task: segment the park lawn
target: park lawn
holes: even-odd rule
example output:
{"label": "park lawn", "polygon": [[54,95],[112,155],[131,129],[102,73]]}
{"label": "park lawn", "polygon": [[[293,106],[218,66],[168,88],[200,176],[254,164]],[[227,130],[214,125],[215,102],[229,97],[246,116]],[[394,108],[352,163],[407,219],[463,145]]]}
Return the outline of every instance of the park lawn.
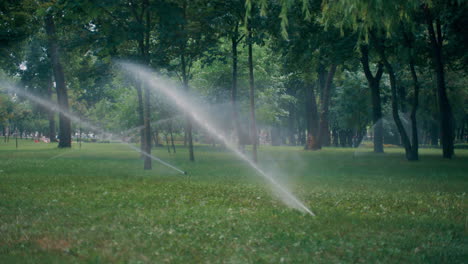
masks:
{"label": "park lawn", "polygon": [[186,150],[180,146],[175,154],[169,154],[165,148],[157,148],[153,150],[157,156],[186,171],[189,175],[183,175],[154,162],[152,171],[142,171],[143,164],[138,154],[120,144],[84,143],[81,149],[75,144],[72,150],[57,149],[55,144],[20,141],[16,151],[14,141],[0,144],[0,263],[221,263],[465,263],[468,258],[468,209],[466,193],[468,189],[468,150],[456,150],[456,158],[452,160],[441,159],[441,149],[421,149],[421,162],[407,162],[400,148],[388,148],[385,154],[373,154],[370,149],[342,149],[328,148],[315,152],[307,152],[298,147],[260,147],[261,166],[274,173],[318,216],[314,217],[284,206],[270,191],[266,183],[240,160],[225,150],[206,146],[196,146],[196,163],[189,162]]}

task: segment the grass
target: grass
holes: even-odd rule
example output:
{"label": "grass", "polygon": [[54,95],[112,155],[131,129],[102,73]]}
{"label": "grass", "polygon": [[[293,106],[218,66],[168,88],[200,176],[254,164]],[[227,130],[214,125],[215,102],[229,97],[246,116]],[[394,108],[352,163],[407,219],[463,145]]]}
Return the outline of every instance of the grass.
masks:
{"label": "grass", "polygon": [[196,147],[196,163],[189,162],[187,152],[179,147],[177,154],[168,154],[165,148],[154,149],[157,156],[189,172],[187,177],[155,163],[152,171],[141,170],[143,165],[137,154],[119,144],[85,143],[82,149],[61,150],[50,144],[21,141],[19,149],[15,149],[14,140],[7,143],[0,142],[0,263],[283,263],[465,263],[468,258],[468,223],[466,193],[468,189],[468,150],[457,150],[455,160],[443,160],[438,149],[421,149],[421,162],[409,162],[404,159],[401,149],[392,148],[379,155],[371,153],[369,149],[325,149],[318,152],[307,152],[298,147],[262,147],[260,154],[262,166],[276,173],[318,216],[312,217],[286,207],[271,194],[267,186],[245,164],[228,152],[206,146]]}

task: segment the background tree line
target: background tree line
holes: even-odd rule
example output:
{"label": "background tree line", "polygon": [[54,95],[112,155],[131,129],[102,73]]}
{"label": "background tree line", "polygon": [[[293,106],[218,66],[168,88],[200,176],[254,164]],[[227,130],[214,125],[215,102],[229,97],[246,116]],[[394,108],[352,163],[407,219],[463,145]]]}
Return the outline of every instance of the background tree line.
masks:
{"label": "background tree line", "polygon": [[[306,150],[318,150],[324,146],[357,147],[365,136],[371,135],[375,153],[384,152],[384,143],[404,146],[407,160],[417,160],[419,144],[441,146],[443,157],[453,158],[455,142],[465,143],[468,125],[466,80],[467,4],[462,0],[379,1],[375,0],[323,1],[293,0],[284,1],[222,0],[109,0],[57,1],[7,0],[0,3],[0,57],[3,79],[13,78],[30,93],[57,102],[62,109],[69,110],[109,131],[122,135],[123,131],[131,131],[145,153],[151,153],[151,148],[178,139],[189,148],[189,159],[195,161],[194,141],[218,144],[195,125],[186,113],[181,112],[160,95],[151,93],[138,76],[124,78],[111,61],[121,59],[137,62],[181,83],[185,90],[200,95],[193,98],[210,104],[218,122],[236,139],[240,148],[252,144],[255,161],[258,142],[266,139],[273,144],[303,145]],[[80,124],[73,123],[62,114],[58,114],[5,91],[0,94],[0,124],[5,140],[14,133],[21,135],[38,131],[54,140],[57,133],[59,147],[70,147],[73,134],[79,129]],[[151,159],[145,156],[145,169],[151,169]]]}

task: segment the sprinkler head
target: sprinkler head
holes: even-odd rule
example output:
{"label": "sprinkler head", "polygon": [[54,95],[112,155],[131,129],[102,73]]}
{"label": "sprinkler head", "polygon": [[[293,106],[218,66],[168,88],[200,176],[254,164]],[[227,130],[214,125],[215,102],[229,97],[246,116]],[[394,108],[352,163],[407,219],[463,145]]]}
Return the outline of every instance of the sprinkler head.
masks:
{"label": "sprinkler head", "polygon": [[189,174],[185,171],[182,173],[185,175]]}

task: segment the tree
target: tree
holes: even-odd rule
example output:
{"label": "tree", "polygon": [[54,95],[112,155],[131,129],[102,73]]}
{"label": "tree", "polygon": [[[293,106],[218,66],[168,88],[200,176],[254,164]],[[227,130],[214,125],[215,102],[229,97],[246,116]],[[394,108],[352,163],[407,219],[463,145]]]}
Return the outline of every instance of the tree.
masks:
{"label": "tree", "polygon": [[[174,70],[178,73],[184,89],[188,92],[190,88],[190,81],[193,77],[193,68],[195,61],[205,59],[207,64],[212,61],[211,54],[215,45],[218,43],[217,35],[213,23],[215,9],[206,4],[203,0],[193,1],[180,0],[169,3],[164,6],[165,14],[161,13],[160,24],[161,25],[159,39],[162,48],[171,64],[169,69]],[[186,120],[185,131],[189,149],[189,161],[195,161],[193,144],[192,121],[188,112],[186,115]]]}
{"label": "tree", "polygon": [[[349,146],[358,147],[359,143],[365,134],[366,132],[366,128],[372,121],[371,109],[369,102],[371,98],[369,95],[371,91],[368,88],[366,78],[363,72],[359,71],[352,71],[346,70],[338,77],[336,91],[332,99],[333,104],[330,110],[330,120],[332,124],[333,134],[333,145],[346,147]],[[353,143],[353,138],[355,139]]]}
{"label": "tree", "polygon": [[308,139],[305,148],[315,150],[321,149],[322,145],[330,145],[330,124],[328,119],[329,113],[330,99],[333,92],[333,81],[338,65],[342,65],[354,55],[353,49],[356,36],[348,31],[341,34],[338,30],[331,28],[327,30],[317,19],[311,19],[311,17],[319,17],[320,7],[320,3],[315,2],[301,7],[293,7],[287,6],[287,13],[284,5],[280,8],[274,9],[273,14],[278,14],[283,20],[286,15],[288,23],[287,42],[284,38],[284,34],[278,35],[278,26],[271,31],[278,41],[283,42],[282,47],[287,58],[288,63],[288,67],[296,68],[303,73],[305,86],[307,90],[305,94],[307,101],[306,105],[307,135]]}
{"label": "tree", "polygon": [[[102,44],[96,48],[101,50],[102,56],[108,57],[118,55],[135,58],[141,63],[146,66],[152,66],[151,55],[151,48],[153,35],[155,26],[154,19],[156,15],[156,3],[149,0],[127,1],[128,0],[114,1],[99,1],[89,0],[78,4],[80,8],[84,10],[84,13],[90,13],[94,30],[100,33],[94,44]],[[151,110],[150,99],[150,91],[148,86],[144,85],[139,76],[135,76],[135,86],[138,96],[138,113],[140,124],[143,128],[140,135],[141,150],[147,155],[143,155],[144,161],[144,169],[148,170],[152,168],[151,151],[151,129],[150,114]]]}
{"label": "tree", "polygon": [[222,34],[220,35],[227,38],[230,43],[230,47],[232,67],[231,98],[232,120],[239,147],[241,148],[245,145],[244,134],[241,128],[239,117],[238,98],[238,55],[239,57],[238,47],[245,36],[241,30],[242,24],[245,20],[246,12],[244,0],[230,0],[228,1],[215,1],[213,4],[215,10],[217,10],[217,19],[214,21],[219,21],[219,30]]}
{"label": "tree", "polygon": [[371,71],[369,61],[369,54],[368,45],[363,44],[360,48],[361,54],[361,62],[368,84],[369,90],[371,91],[371,95],[373,124],[373,147],[375,153],[384,153],[383,144],[383,132],[382,111],[382,107],[380,93],[380,81],[382,77],[383,73],[383,64],[379,63],[375,75]]}
{"label": "tree", "polygon": [[[448,59],[444,54],[443,49],[444,43],[464,43],[459,41],[465,39],[459,28],[463,24],[467,6],[463,1],[441,1],[435,0],[391,2],[355,0],[353,5],[345,6],[342,2],[334,3],[328,0],[324,6],[324,13],[331,17],[338,14],[341,19],[338,27],[351,27],[358,32],[367,41],[373,32],[375,36],[383,32],[388,40],[396,40],[395,35],[399,33],[402,24],[407,24],[407,32],[414,29],[418,24],[425,24],[428,34],[418,34],[418,37],[424,39],[428,36],[432,55],[432,62],[436,75],[437,93],[439,109],[439,115],[441,134],[441,140],[443,147],[443,157],[450,159],[453,155],[453,115],[446,88],[444,61]],[[384,51],[382,42],[379,46],[381,60]],[[383,62],[386,69],[392,74],[387,63]],[[401,130],[403,143],[407,141]],[[457,51],[459,57],[466,58]],[[413,100],[413,105],[417,105],[417,101]],[[399,128],[398,120],[394,120]],[[400,41],[399,45],[405,44]]]}
{"label": "tree", "polygon": [[417,153],[412,150],[412,146],[409,138],[401,120],[399,112],[399,101],[397,93],[397,81],[395,72],[392,65],[389,61],[385,50],[383,41],[379,40],[374,32],[370,32],[370,36],[372,40],[376,43],[376,48],[378,52],[384,66],[389,76],[390,82],[391,91],[392,107],[392,114],[394,121],[396,125],[401,138],[401,140],[405,149],[406,157],[409,160],[418,160]]}
{"label": "tree", "polygon": [[[29,41],[28,49],[25,55],[25,61],[23,64],[24,68],[19,71],[22,83],[29,92],[42,97],[52,102],[54,83],[52,67],[47,54],[47,45],[45,37],[41,32],[30,38]],[[43,109],[47,114],[49,122],[49,129],[47,135],[51,142],[57,142],[56,136],[55,115],[55,111],[51,109]]]}
{"label": "tree", "polygon": [[454,130],[452,109],[447,94],[445,75],[443,49],[445,36],[443,35],[442,24],[448,22],[444,17],[450,14],[455,14],[454,9],[461,5],[462,9],[467,6],[462,4],[457,4],[454,1],[428,1],[422,4],[422,8],[429,38],[432,55],[432,61],[437,80],[437,92],[439,109],[440,131],[443,154],[443,158],[451,158],[454,154]]}
{"label": "tree", "polygon": [[253,161],[257,163],[257,146],[258,142],[257,129],[255,114],[255,95],[254,76],[253,57],[252,45],[253,47],[252,29],[250,23],[247,27],[248,33],[248,56],[249,78],[249,89],[250,105],[251,127],[251,140],[253,157]]}
{"label": "tree", "polygon": [[37,29],[37,25],[34,21],[34,17],[32,15],[37,7],[35,1],[25,0],[8,0],[0,2],[0,61],[4,70],[9,70],[16,67],[21,62],[20,49],[22,43],[29,37],[32,32]]}
{"label": "tree", "polygon": [[[50,13],[44,17],[45,23],[45,29],[47,34],[48,42],[48,52],[51,62],[54,74],[58,104],[61,110],[65,112],[69,111],[68,97],[64,73],[60,59],[60,54],[58,45],[58,41],[56,31],[54,20],[54,15]],[[71,148],[71,122],[62,111],[59,114],[59,148]]]}
{"label": "tree", "polygon": [[[406,156],[408,160],[418,160],[412,149],[411,143],[400,118],[399,113],[399,98],[397,92],[397,81],[395,72],[389,59],[390,47],[402,44],[390,41],[389,36],[396,33],[399,25],[405,22],[406,18],[402,18],[401,14],[407,12],[410,4],[403,3],[398,5],[381,2],[355,0],[353,6],[346,6],[342,3],[334,3],[328,0],[324,5],[326,21],[333,15],[337,15],[342,20],[338,23],[338,27],[342,29],[346,27],[351,29],[357,32],[361,38],[358,43],[372,43],[376,50],[383,65],[389,76],[392,97],[392,115],[400,135],[402,143],[405,149]],[[366,49],[361,49],[365,57]]]}
{"label": "tree", "polygon": [[253,33],[256,26],[258,27],[260,23],[260,10],[254,6],[248,1],[246,1],[246,14],[245,19],[247,39],[246,39],[248,50],[248,58],[249,80],[249,89],[250,121],[250,138],[252,146],[252,153],[253,161],[257,162],[258,159],[257,154],[258,136],[256,120],[255,113],[255,91],[254,74],[253,51],[253,44],[260,39],[258,32],[256,38],[254,38]]}

